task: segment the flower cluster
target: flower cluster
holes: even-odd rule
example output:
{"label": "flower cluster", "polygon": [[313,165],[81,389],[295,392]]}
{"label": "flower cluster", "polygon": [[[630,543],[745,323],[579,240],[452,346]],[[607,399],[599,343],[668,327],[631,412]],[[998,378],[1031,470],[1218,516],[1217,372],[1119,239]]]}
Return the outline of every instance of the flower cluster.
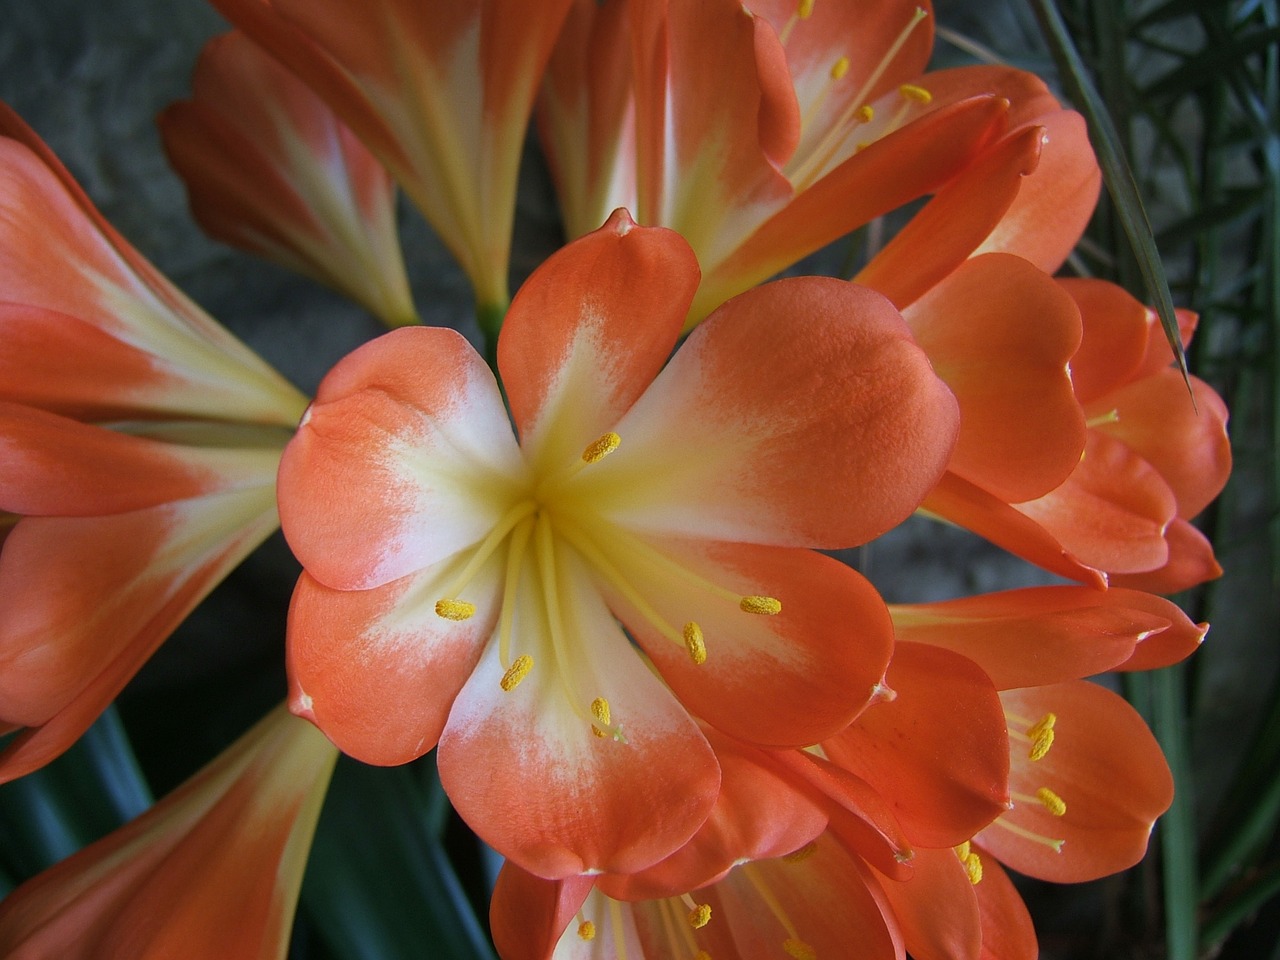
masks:
{"label": "flower cluster", "polygon": [[[336,749],[371,765],[402,765],[436,748],[440,779],[458,813],[506,862],[493,894],[492,929],[501,956],[513,958],[1036,957],[1035,930],[1005,869],[1064,883],[1101,877],[1137,863],[1174,787],[1159,747],[1133,708],[1090,676],[1173,664],[1193,652],[1206,631],[1161,596],[1218,575],[1211,547],[1189,522],[1220,492],[1231,467],[1224,404],[1194,377],[1190,398],[1153,312],[1106,281],[1054,278],[1092,213],[1100,178],[1080,120],[1025,71],[990,67],[928,72],[933,13],[912,1],[558,0],[530,8],[507,0],[212,0],[237,30],[211,42],[196,68],[194,97],[162,114],[165,145],[206,230],[336,287],[395,329],[341,359],[308,401],[172,287],[107,224],[42,143],[11,113],[0,114],[0,520],[0,722],[14,734],[0,755],[0,777],[20,777],[67,749],[180,621],[278,523],[302,566],[284,637],[291,711],[278,711],[146,816],[21,887],[0,908],[0,944],[9,956],[78,955],[283,957],[302,868]],[[887,604],[869,580],[830,552],[869,543],[918,513],[963,526],[1059,578],[1054,585],[914,604]],[[441,235],[473,285],[486,347],[417,322],[394,226],[397,183]],[[520,148],[534,113],[571,239],[507,299],[508,258]],[[917,200],[915,214],[853,277],[767,278],[851,231]]]}

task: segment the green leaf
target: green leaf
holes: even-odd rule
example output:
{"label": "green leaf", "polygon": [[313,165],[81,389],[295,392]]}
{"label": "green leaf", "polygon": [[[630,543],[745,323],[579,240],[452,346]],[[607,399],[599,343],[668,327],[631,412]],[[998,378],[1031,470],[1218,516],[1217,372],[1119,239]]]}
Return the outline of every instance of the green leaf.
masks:
{"label": "green leaf", "polygon": [[1170,960],[1196,960],[1198,944],[1197,906],[1199,901],[1197,877],[1197,849],[1191,769],[1185,725],[1186,721],[1184,664],[1178,664],[1156,672],[1152,677],[1154,729],[1173,774],[1176,788],[1173,804],[1160,822],[1160,838],[1163,862],[1167,955]]}

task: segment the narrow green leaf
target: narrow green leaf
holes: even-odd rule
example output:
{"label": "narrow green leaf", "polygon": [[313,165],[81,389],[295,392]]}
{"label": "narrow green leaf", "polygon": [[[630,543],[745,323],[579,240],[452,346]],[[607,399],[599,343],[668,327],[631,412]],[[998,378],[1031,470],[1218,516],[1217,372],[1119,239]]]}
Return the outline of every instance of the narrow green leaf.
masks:
{"label": "narrow green leaf", "polygon": [[1188,377],[1186,358],[1180,341],[1174,306],[1160,256],[1155,244],[1154,235],[1118,134],[1053,0],[1031,0],[1032,6],[1068,93],[1085,117],[1108,191],[1113,201],[1120,224],[1131,246],[1146,287],[1147,296],[1155,307],[1184,379]]}
{"label": "narrow green leaf", "polygon": [[1242,891],[1217,910],[1205,925],[1202,934],[1202,949],[1209,952],[1232,933],[1234,929],[1280,893],[1280,864],[1275,864],[1261,873],[1245,886]]}
{"label": "narrow green leaf", "polygon": [[1197,877],[1193,782],[1185,726],[1184,664],[1178,664],[1158,671],[1152,676],[1154,728],[1174,777],[1176,792],[1173,804],[1160,823],[1167,951],[1168,960],[1195,960],[1199,941],[1197,911],[1199,900]]}

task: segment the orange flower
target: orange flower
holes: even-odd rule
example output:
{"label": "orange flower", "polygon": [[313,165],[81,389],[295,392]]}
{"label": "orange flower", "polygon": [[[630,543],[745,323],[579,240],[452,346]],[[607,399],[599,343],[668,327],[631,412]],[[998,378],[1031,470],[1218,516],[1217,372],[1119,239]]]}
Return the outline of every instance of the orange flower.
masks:
{"label": "orange flower", "polygon": [[[811,744],[841,729],[873,693],[888,660],[890,639],[879,595],[849,567],[807,549],[861,543],[903,519],[943,469],[954,436],[955,404],[883,297],[836,280],[806,279],[767,285],[724,305],[667,363],[699,278],[691,250],[670,230],[638,227],[620,210],[602,229],[568,246],[534,273],[512,305],[498,345],[498,364],[519,439],[513,436],[496,382],[474,350],[453,331],[421,328],[398,330],[354,352],[328,375],[281,464],[280,506],[286,536],[305,568],[291,608],[288,644],[294,709],[313,719],[345,751],[374,763],[402,763],[440,743],[440,776],[459,811],[496,849],[543,876],[645,868],[685,842],[706,817],[721,774],[689,711],[745,741],[781,745]],[[814,498],[814,489],[842,490],[837,498]]]}
{"label": "orange flower", "polygon": [[[1062,110],[1037,79],[1020,71],[983,68],[921,75],[933,44],[929,5],[893,0],[871,2],[766,0],[747,9],[733,0],[694,4],[577,0],[550,64],[541,107],[541,132],[556,176],[569,235],[592,230],[614,206],[630,206],[641,222],[677,228],[694,247],[705,275],[688,320],[695,324],[718,304],[859,226],[918,197],[941,190],[924,230],[913,232],[905,243],[926,237],[950,249],[953,239],[970,240],[960,260],[989,237],[992,250],[1008,249],[996,228],[1032,217],[1052,220],[1070,238],[1060,255],[1065,257],[1096,202],[1099,176],[1079,117]],[[1076,181],[1049,201],[1032,173],[1048,138],[1054,155],[1047,173],[1056,186]],[[1006,147],[1000,141],[1009,129],[1017,133]],[[964,222],[937,224],[959,212]]]}
{"label": "orange flower", "polygon": [[303,273],[350,296],[390,326],[416,322],[396,230],[394,181],[382,166],[314,93],[243,35],[234,32],[213,39],[203,49],[193,77],[193,100],[171,104],[157,119],[172,166],[185,181],[195,217],[211,236]]}
{"label": "orange flower", "polygon": [[193,960],[270,960],[286,956],[296,902],[311,840],[337,753],[311,725],[295,719],[281,706],[195,776],[135,820],[20,886],[0,903],[0,953],[12,959],[57,957],[72,960],[117,956],[140,960],[166,960],[179,956]]}
{"label": "orange flower", "polygon": [[0,509],[9,515],[0,566],[0,718],[7,730],[25,728],[0,755],[0,780],[19,776],[55,757],[81,734],[181,620],[237,563],[275,528],[274,472],[289,432],[306,399],[173,287],[112,230],[45,146],[6,108],[0,107],[0,328],[7,347],[0,355]]}
{"label": "orange flower", "polygon": [[518,166],[534,95],[570,0],[545,0],[532,12],[525,0],[483,0],[465,3],[382,0],[213,0],[214,5],[235,25],[311,87],[389,169],[449,247],[472,282],[479,305],[500,319],[508,299],[507,272]]}

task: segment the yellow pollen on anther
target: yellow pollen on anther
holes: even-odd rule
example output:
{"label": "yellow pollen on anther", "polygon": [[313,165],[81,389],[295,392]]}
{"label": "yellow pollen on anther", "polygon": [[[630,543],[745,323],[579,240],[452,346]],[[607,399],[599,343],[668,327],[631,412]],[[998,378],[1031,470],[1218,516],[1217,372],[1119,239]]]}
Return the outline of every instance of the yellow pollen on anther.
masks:
{"label": "yellow pollen on anther", "polygon": [[616,450],[621,443],[621,439],[618,434],[611,431],[603,435],[585,448],[581,457],[584,463],[589,464],[597,463]]}
{"label": "yellow pollen on anther", "polygon": [[837,81],[844,77],[849,71],[851,63],[848,56],[841,56],[832,66],[830,72],[830,77],[833,81]]}
{"label": "yellow pollen on anther", "polygon": [[816,841],[810,841],[794,851],[781,857],[785,862],[794,863],[806,860],[814,854],[817,846]]}
{"label": "yellow pollen on anther", "polygon": [[594,923],[589,920],[584,920],[578,925],[577,932],[578,937],[584,941],[590,941],[594,939],[596,934],[596,929]]}
{"label": "yellow pollen on anther", "polygon": [[807,19],[812,16],[815,6],[816,0],[799,0],[796,13],[800,19]]}
{"label": "yellow pollen on anther", "polygon": [[437,616],[450,621],[464,621],[470,619],[476,612],[475,605],[466,601],[454,599],[442,599],[437,601],[434,608]]}
{"label": "yellow pollen on anther", "polygon": [[[590,710],[593,716],[603,727],[608,728],[611,722],[611,714],[609,702],[604,697],[597,697],[590,703]],[[597,738],[604,738],[606,735],[605,731],[593,725],[592,732]]]}
{"label": "yellow pollen on anther", "polygon": [[920,86],[912,84],[901,84],[898,89],[901,96],[908,100],[922,104],[928,104],[932,102],[933,97],[930,91]]}
{"label": "yellow pollen on anther", "polygon": [[786,953],[795,960],[817,960],[817,956],[814,948],[805,942],[796,938],[789,938],[783,942],[783,948]]}
{"label": "yellow pollen on anther", "polygon": [[981,882],[983,878],[983,865],[980,857],[975,851],[970,851],[963,862],[970,883],[975,886]]}
{"label": "yellow pollen on anther", "polygon": [[683,638],[690,658],[695,665],[703,665],[707,659],[707,652],[704,637],[701,629],[696,622],[690,621],[683,626]]}
{"label": "yellow pollen on anther", "polygon": [[875,112],[872,106],[868,105],[864,105],[858,109],[855,115],[856,119],[863,124],[869,123],[875,118]]}
{"label": "yellow pollen on anther", "polygon": [[1036,797],[1045,808],[1055,817],[1060,817],[1066,815],[1067,807],[1065,802],[1061,797],[1048,787],[1041,787],[1036,792]]}
{"label": "yellow pollen on anther", "polygon": [[505,692],[510,692],[516,688],[530,672],[534,665],[532,657],[526,654],[518,656],[500,679],[500,687]]}
{"label": "yellow pollen on anther", "polygon": [[705,926],[710,922],[712,911],[709,904],[697,904],[687,915],[687,919],[690,926],[694,929],[700,929]]}
{"label": "yellow pollen on anther", "polygon": [[747,613],[772,616],[781,612],[782,608],[780,601],[775,598],[766,596],[743,596],[740,601],[739,606],[742,611]]}
{"label": "yellow pollen on anther", "polygon": [[954,851],[958,858],[963,862],[968,856],[971,850],[971,842],[966,840],[953,848]]}
{"label": "yellow pollen on anther", "polygon": [[1032,741],[1028,754],[1029,761],[1038,761],[1046,755],[1053,744],[1055,737],[1054,727],[1056,723],[1056,715],[1049,712],[1036,723],[1027,729],[1026,736]]}

